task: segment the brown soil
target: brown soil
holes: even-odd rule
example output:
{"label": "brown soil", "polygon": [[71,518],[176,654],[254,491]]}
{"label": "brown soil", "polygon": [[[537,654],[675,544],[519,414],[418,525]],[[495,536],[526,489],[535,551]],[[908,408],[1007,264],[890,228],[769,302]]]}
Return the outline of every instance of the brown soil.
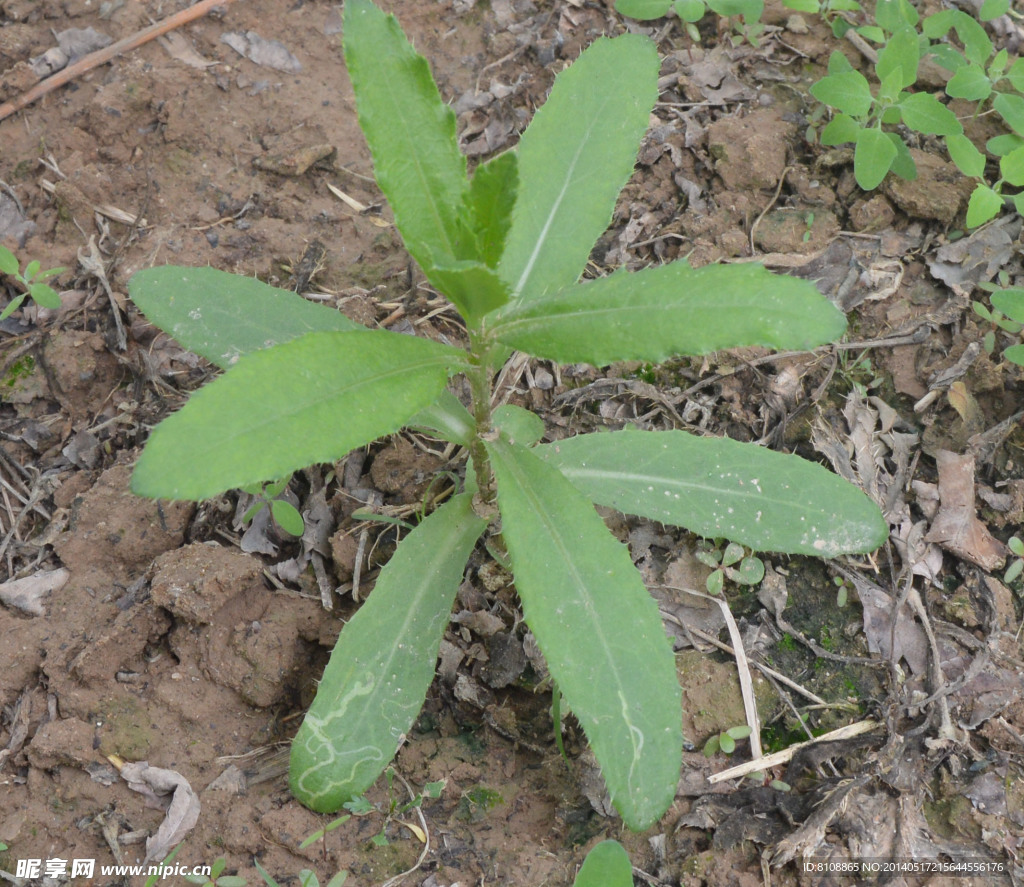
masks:
{"label": "brown soil", "polygon": [[[858,466],[860,482],[890,489],[894,537],[920,544],[918,587],[937,630],[943,683],[935,687],[926,634],[908,615],[899,666],[887,667],[892,605],[903,587],[899,547],[833,568],[789,558],[769,558],[774,585],[728,592],[748,650],[829,704],[813,708],[792,695],[816,732],[873,716],[883,728],[821,761],[811,756],[771,774],[793,784],[791,793],[752,782],[709,784],[706,776],[735,762],[699,753],[708,737],[744,721],[733,660],[708,648],[680,652],[688,742],[677,802],[657,828],[631,836],[608,808],[596,766],[567,720],[568,765],[555,750],[547,695],[528,677],[543,667],[524,634],[507,576],[481,552],[474,558],[423,714],[386,779],[368,794],[375,810],[352,818],[304,851],[299,842],[329,823],[289,797],[282,760],[334,640],[395,544],[392,530],[351,518],[368,500],[388,513],[409,515],[451,454],[423,438],[396,438],[295,483],[296,504],[329,528],[315,551],[259,528],[243,537],[236,494],[196,506],[138,500],[127,491],[131,466],[150,429],[213,371],[148,325],[124,294],[132,272],[156,264],[208,265],[310,292],[365,323],[458,336],[457,319],[423,283],[389,221],[357,123],[339,44],[340,8],[328,2],[245,0],[114,60],[0,123],[0,239],[23,259],[66,268],[56,279],[66,307],[58,314],[28,307],[0,325],[0,517],[4,580],[36,576],[52,588],[30,612],[0,603],[0,878],[26,858],[140,862],[167,806],[130,788],[116,766],[134,760],[180,773],[202,805],[176,860],[191,867],[224,858],[227,872],[261,885],[254,858],[283,885],[308,867],[324,882],[344,868],[351,886],[389,884],[424,856],[405,884],[569,885],[589,846],[609,836],[626,843],[640,884],[693,886],[767,883],[809,885],[841,883],[799,870],[804,851],[920,858],[943,851],[997,859],[1008,873],[959,879],[957,884],[1021,883],[1024,836],[1021,581],[1008,589],[973,549],[922,540],[935,513],[936,460],[944,450],[974,455],[978,514],[998,545],[1021,526],[1024,468],[1020,422],[1022,372],[981,352],[957,383],[915,412],[935,376],[974,352],[986,331],[969,308],[973,266],[951,241],[970,190],[927,142],[915,149],[921,178],[864,195],[854,185],[849,157],[807,143],[808,87],[835,45],[826,27],[768,8],[771,32],[758,49],[707,31],[704,47],[692,46],[670,21],[649,29],[663,56],[661,103],[611,228],[592,256],[602,268],[690,257],[693,263],[750,258],[815,281],[849,313],[855,349],[760,363],[756,352],[603,370],[532,365],[511,383],[513,400],[541,411],[552,439],[601,425],[698,428],[816,456],[867,438],[878,464]],[[559,70],[597,36],[626,27],[609,3],[391,0],[394,11],[458,113],[464,150],[478,158],[512,145]],[[53,46],[53,31],[92,27],[117,40],[186,5],[182,0],[101,4],[86,0],[0,0],[0,101],[31,85],[26,62]],[[680,622],[718,636],[722,623],[673,588],[704,583],[689,535],[609,515],[658,598],[681,651],[694,640]],[[779,684],[755,681],[767,741],[782,746],[804,738]],[[284,72],[243,58],[221,38],[247,32],[280,40],[302,67]],[[989,270],[1021,274],[1019,220],[976,245]],[[417,811],[386,815],[433,781],[445,785]],[[910,875],[887,883],[953,884],[947,877]],[[329,183],[371,209],[357,213],[328,190]],[[834,576],[848,583],[850,604],[838,608]],[[339,588],[330,611],[322,607],[320,585]],[[116,885],[99,872],[74,884]]]}

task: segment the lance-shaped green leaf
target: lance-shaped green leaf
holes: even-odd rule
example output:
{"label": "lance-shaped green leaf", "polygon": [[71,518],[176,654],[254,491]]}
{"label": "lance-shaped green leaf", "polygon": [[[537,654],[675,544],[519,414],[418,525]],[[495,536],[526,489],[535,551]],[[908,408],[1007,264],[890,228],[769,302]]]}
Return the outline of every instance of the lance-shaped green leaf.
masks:
{"label": "lance-shaped green leaf", "polygon": [[1008,126],[1018,135],[1024,135],[1024,97],[1000,92],[993,101],[993,107],[1000,115]]}
{"label": "lance-shaped green leaf", "polygon": [[922,31],[925,36],[933,40],[940,40],[951,28],[955,29],[963,47],[963,56],[976,65],[985,67],[993,51],[993,46],[984,28],[975,17],[957,9],[947,9],[929,16],[922,23]]}
{"label": "lance-shaped green leaf", "polygon": [[1013,133],[1007,133],[988,139],[985,144],[986,150],[994,156],[999,157],[1009,153],[1017,148],[1024,146],[1024,137]]}
{"label": "lance-shaped green leaf", "polygon": [[496,478],[503,537],[509,552],[524,614],[563,696],[580,722],[599,761],[614,804],[629,828],[642,829],[654,823],[673,801],[681,758],[681,696],[673,659],[657,607],[641,581],[626,548],[612,536],[592,506],[557,470],[538,459],[531,451],[500,439],[486,443]]}
{"label": "lance-shaped green leaf", "polygon": [[45,283],[31,283],[29,287],[29,294],[34,301],[41,306],[53,310],[59,310],[62,306],[62,302],[58,293]]}
{"label": "lance-shaped green leaf", "polygon": [[506,151],[477,167],[470,184],[470,215],[474,222],[479,255],[482,261],[491,268],[496,267],[504,250],[518,191],[518,164],[516,151]]}
{"label": "lance-shaped green leaf", "polygon": [[808,282],[771,273],[757,265],[709,266],[695,270],[683,261],[633,272],[619,271],[604,279],[578,284],[538,300],[512,303],[496,313],[487,330],[495,339],[514,348],[563,363],[585,362],[600,366],[618,360],[661,361],[673,355],[704,353],[724,348],[758,345],[779,348],[807,349],[838,338],[846,327],[845,317]]}
{"label": "lance-shaped green leaf", "polygon": [[585,435],[538,447],[533,451],[596,503],[665,523],[681,526],[708,538],[725,538],[759,551],[774,551],[830,557],[845,553],[873,551],[886,540],[888,528],[877,506],[859,489],[821,466],[796,457],[724,438],[700,438],[681,431],[629,432]]}
{"label": "lance-shaped green leaf", "polygon": [[706,14],[707,10],[704,0],[675,0],[672,6],[675,12],[683,22],[690,23],[696,23]]}
{"label": "lance-shaped green leaf", "polygon": [[406,424],[412,427],[422,429],[443,439],[469,448],[475,432],[475,423],[472,415],[456,396],[447,390],[443,390],[435,402],[409,419]]}
{"label": "lance-shaped green leaf", "polygon": [[884,134],[896,150],[896,155],[891,164],[890,170],[896,175],[908,181],[914,181],[917,177],[917,168],[909,149],[903,140],[897,132],[886,131]]}
{"label": "lance-shaped green leaf", "polygon": [[513,404],[503,404],[494,410],[492,416],[492,422],[495,428],[499,430],[506,439],[525,447],[531,447],[541,439],[546,431],[543,420],[533,412]]}
{"label": "lance-shaped green leaf", "polygon": [[450,265],[436,265],[430,268],[428,275],[430,282],[449,298],[472,327],[485,314],[500,307],[508,301],[509,293],[507,286],[492,269],[481,263],[472,261],[461,261]]}
{"label": "lance-shaped green leaf", "polygon": [[417,717],[435,672],[438,650],[469,555],[487,523],[473,513],[470,496],[461,494],[428,517],[405,538],[381,573],[367,601],[346,624],[333,651],[314,700],[293,743],[290,767],[290,789],[303,804],[318,812],[333,812],[372,784],[394,756]]}
{"label": "lance-shaped green leaf", "polygon": [[243,355],[295,339],[312,331],[350,331],[364,329],[336,310],[310,302],[293,292],[273,287],[256,279],[228,273],[207,267],[162,266],[139,271],[129,280],[129,294],[148,319],[186,348],[222,368],[228,368]]}
{"label": "lance-shaped green leaf", "polygon": [[18,275],[20,264],[16,256],[4,247],[0,246],[0,273],[11,275]]}
{"label": "lance-shaped green leaf", "polygon": [[193,394],[185,407],[162,422],[151,436],[134,470],[131,489],[139,495],[172,499],[201,500],[233,488],[280,477],[311,464],[339,459],[351,450],[399,429],[418,411],[430,405],[444,387],[451,369],[462,366],[463,352],[438,343],[384,331],[312,333],[282,345],[245,356],[221,377]]}
{"label": "lance-shaped green leaf", "polygon": [[1024,148],[1019,148],[1000,158],[1000,173],[1003,180],[1012,185],[1018,187],[1024,186]]}
{"label": "lance-shaped green leaf", "polygon": [[631,175],[640,141],[657,97],[658,55],[651,40],[638,35],[626,35],[611,39],[599,39],[580,55],[576,63],[558,75],[548,100],[538,111],[518,144],[519,194],[499,271],[512,290],[512,299],[530,299],[576,282],[583,270],[595,242],[608,226],[619,193]]}
{"label": "lance-shaped green leaf", "polygon": [[1017,58],[1010,67],[1006,75],[1012,86],[1019,92],[1024,93],[1024,59]]}
{"label": "lance-shaped green leaf", "polygon": [[356,97],[358,119],[373,155],[376,180],[389,201],[407,249],[428,274],[433,260],[446,265],[453,259],[473,258],[473,246],[464,242],[459,217],[469,188],[465,160],[457,146],[455,114],[441,98],[426,61],[410,46],[393,15],[386,15],[369,0],[348,0],[344,10],[344,54]]}
{"label": "lance-shaped green leaf", "polygon": [[764,8],[763,0],[707,0],[709,8],[714,12],[722,17],[743,16],[749,24],[759,21]]}

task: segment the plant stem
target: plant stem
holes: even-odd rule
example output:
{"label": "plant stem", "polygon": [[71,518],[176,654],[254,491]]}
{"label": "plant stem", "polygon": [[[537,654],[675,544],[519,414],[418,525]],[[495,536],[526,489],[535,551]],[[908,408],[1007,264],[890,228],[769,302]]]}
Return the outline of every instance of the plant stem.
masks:
{"label": "plant stem", "polygon": [[491,410],[491,384],[492,370],[486,347],[482,347],[478,337],[470,332],[470,358],[473,368],[466,374],[470,385],[475,431],[470,448],[481,501],[485,506],[493,506],[495,499],[495,486],[493,476],[483,437],[490,432],[492,423]]}

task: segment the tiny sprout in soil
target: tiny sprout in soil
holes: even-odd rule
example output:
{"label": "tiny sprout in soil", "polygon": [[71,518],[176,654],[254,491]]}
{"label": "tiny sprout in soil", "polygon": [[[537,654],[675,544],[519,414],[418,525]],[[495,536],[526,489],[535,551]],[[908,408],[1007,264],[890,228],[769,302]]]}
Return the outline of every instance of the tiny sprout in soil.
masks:
{"label": "tiny sprout in soil", "polygon": [[[879,509],[862,492],[819,465],[753,445],[673,431],[622,430],[545,443],[543,420],[518,406],[492,408],[493,380],[513,349],[559,363],[651,362],[736,346],[809,349],[842,336],[846,319],[809,283],[745,264],[694,269],[684,261],[580,282],[594,243],[608,226],[619,192],[629,178],[657,93],[659,59],[653,43],[638,34],[598,40],[559,76],[516,148],[479,164],[470,178],[456,138],[456,118],[395,20],[366,0],[347,0],[344,10],[344,52],[375,171],[408,250],[432,285],[450,299],[466,323],[466,348],[359,326],[336,311],[251,279],[202,268],[154,267],[131,278],[130,296],[155,324],[226,371],[154,430],[133,473],[133,490],[144,496],[198,500],[343,458],[350,451],[411,425],[462,447],[470,458],[455,495],[427,515],[402,541],[366,602],[345,626],[292,748],[290,782],[295,797],[318,812],[334,812],[378,779],[413,726],[433,677],[438,650],[469,556],[481,538],[511,566],[524,615],[566,704],[580,722],[597,757],[614,804],[628,826],[640,830],[656,822],[675,798],[681,758],[680,693],[674,658],[656,606],[628,554],[593,508],[597,504],[758,550],[830,556],[874,550],[888,530]],[[471,396],[468,408],[445,388],[455,374],[465,377]]]}
{"label": "tiny sprout in soil", "polygon": [[[296,880],[299,887],[320,887],[319,877],[310,869],[301,869],[295,879],[288,878],[287,883]],[[270,875],[257,859],[254,859],[254,864],[267,887],[282,887],[279,883]],[[326,887],[342,887],[347,880],[348,872],[343,870],[335,874],[327,883]]]}
{"label": "tiny sprout in soil", "polygon": [[21,292],[10,301],[0,314],[0,320],[5,319],[18,309],[28,296],[40,306],[49,309],[60,309],[62,303],[59,294],[43,281],[62,272],[65,268],[54,268],[42,272],[40,262],[36,260],[29,262],[24,271],[20,271],[20,264],[16,256],[4,247],[0,245],[0,275],[6,275],[14,280]]}
{"label": "tiny sprout in soil", "polygon": [[[799,13],[819,15],[830,24],[834,37],[857,36],[872,56],[872,81],[857,69],[840,50],[831,54],[827,74],[812,85],[811,93],[823,106],[810,112],[809,119],[817,124],[826,106],[831,118],[817,137],[824,146],[852,144],[855,182],[867,192],[878,187],[889,173],[910,181],[918,172],[910,147],[922,139],[942,139],[950,159],[964,177],[975,180],[965,219],[968,227],[978,227],[1008,210],[1024,211],[1024,58],[1011,56],[1009,48],[996,49],[983,24],[1007,15],[1020,17],[1008,0],[978,0],[971,11],[946,7],[921,18],[920,5],[907,0],[879,0],[867,5],[854,0],[781,0],[784,6]],[[744,37],[755,44],[762,31],[763,0],[616,0],[615,9],[622,14],[645,21],[675,13],[690,39],[698,43],[702,36],[696,24],[710,11],[733,25],[734,42]],[[974,104],[974,117],[990,116],[1005,129],[982,142],[966,133],[952,101]],[[942,92],[921,82],[925,63],[944,72]],[[808,140],[815,140],[815,125],[808,130]]]}
{"label": "tiny sprout in soil", "polygon": [[703,749],[703,754],[707,757],[711,757],[719,751],[729,756],[736,750],[736,740],[748,738],[753,731],[748,725],[733,727],[719,734],[711,736],[707,741]]}
{"label": "tiny sprout in soil", "polygon": [[998,331],[1005,332],[1014,343],[1002,350],[1002,356],[1013,363],[1024,366],[1024,344],[1019,343],[1024,327],[1024,288],[1007,286],[1006,276],[1004,272],[1000,277],[1001,287],[991,283],[983,283],[979,286],[990,293],[991,309],[977,301],[971,303],[975,313],[992,325],[992,330],[985,335],[983,342],[986,352],[992,355],[996,348]]}
{"label": "tiny sprout in soil", "polygon": [[746,554],[744,547],[736,543],[729,543],[723,552],[714,547],[706,546],[698,548],[695,555],[697,559],[706,565],[712,567],[713,571],[706,580],[706,588],[710,594],[716,595],[721,593],[726,579],[739,585],[750,586],[759,584],[764,577],[765,571],[763,561],[758,557]]}
{"label": "tiny sprout in soil", "polygon": [[1008,540],[1007,545],[1013,555],[1015,555],[1006,571],[1004,578],[1004,582],[1008,585],[1018,579],[1024,572],[1024,542],[1018,536],[1013,536]]}
{"label": "tiny sprout in soil", "polygon": [[221,875],[227,865],[226,861],[223,857],[219,857],[214,862],[209,876],[193,875],[184,875],[184,880],[192,884],[196,884],[202,887],[247,887],[247,882],[245,878],[233,875]]}

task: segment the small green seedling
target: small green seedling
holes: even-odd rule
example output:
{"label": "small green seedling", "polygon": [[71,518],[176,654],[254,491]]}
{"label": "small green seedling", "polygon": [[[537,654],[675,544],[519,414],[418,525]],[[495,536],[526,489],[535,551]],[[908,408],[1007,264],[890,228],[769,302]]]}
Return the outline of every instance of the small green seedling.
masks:
{"label": "small green seedling", "polygon": [[703,754],[710,758],[720,751],[727,755],[731,755],[736,750],[736,741],[747,738],[751,735],[752,731],[750,727],[745,725],[733,727],[719,734],[711,736],[707,741],[703,749]]}
{"label": "small green seedling", "polygon": [[154,887],[162,878],[162,870],[170,865],[178,854],[183,845],[179,843],[158,865],[158,872],[148,876],[143,887]]}
{"label": "small green seedling", "polygon": [[184,875],[184,880],[192,884],[196,884],[202,887],[247,887],[247,879],[236,875],[221,875],[227,865],[226,860],[222,857],[218,857],[211,866],[211,872],[209,876],[197,875]]}
{"label": "small green seedling", "polygon": [[476,785],[463,793],[459,800],[456,811],[456,818],[464,822],[475,823],[485,818],[490,811],[504,802],[504,798],[499,792],[484,785]]}
{"label": "small green seedling", "polygon": [[[990,138],[985,145],[986,151],[998,159],[999,177],[990,185],[985,180],[986,157],[964,134],[947,137],[946,144],[951,158],[964,175],[978,180],[969,202],[966,220],[968,227],[976,227],[994,218],[1010,205],[1020,213],[1024,208],[1024,191],[1007,193],[1007,186],[1018,189],[1024,186],[1024,59],[1017,58],[1012,61],[1006,48],[997,51],[981,23],[1005,14],[1008,0],[985,0],[976,18],[962,10],[949,9],[933,14],[922,22],[922,36],[930,42],[929,51],[938,63],[953,73],[944,90],[952,98],[976,102],[976,114],[989,109],[1008,127],[1009,132]],[[945,39],[953,32],[964,49],[957,49]]]}
{"label": "small green seedling", "polygon": [[783,5],[787,8],[797,12],[804,13],[820,14],[827,21],[831,22],[834,35],[841,38],[844,32],[851,27],[843,13],[862,13],[862,5],[856,0],[783,0]]}
{"label": "small green seedling", "polygon": [[[307,869],[301,869],[296,876],[299,887],[320,887],[320,882],[314,871]],[[260,863],[258,859],[253,858],[254,866],[268,887],[282,887],[266,870]],[[327,883],[326,887],[342,887],[347,879],[348,871],[342,870],[335,874]]]}
{"label": "small green seedling", "polygon": [[622,15],[641,20],[651,20],[664,17],[672,10],[683,23],[688,36],[695,42],[700,42],[701,36],[696,24],[705,16],[709,9],[722,18],[737,21],[736,34],[747,39],[756,47],[758,36],[765,30],[760,21],[764,7],[764,0],[616,0],[615,9]]}
{"label": "small green seedling", "polygon": [[[597,40],[559,77],[516,148],[478,165],[471,178],[458,147],[455,116],[396,22],[367,0],[347,0],[344,10],[344,50],[362,129],[406,247],[431,284],[450,299],[466,323],[465,347],[355,325],[337,311],[256,281],[206,268],[153,267],[133,276],[129,291],[137,306],[180,343],[226,370],[154,430],[133,472],[132,489],[140,495],[196,501],[340,458],[408,425],[462,447],[469,457],[460,489],[407,533],[365,603],[345,625],[291,750],[290,786],[298,799],[318,812],[335,812],[379,778],[411,730],[427,693],[455,596],[478,539],[511,567],[523,612],[564,700],[587,735],[617,809],[628,826],[640,830],[653,824],[674,800],[681,759],[681,694],[673,655],[657,607],[630,558],[593,507],[598,504],[753,548],[826,557],[874,550],[889,530],[878,508],[861,491],[817,464],[752,445],[677,431],[622,430],[545,443],[542,419],[512,404],[493,408],[495,378],[513,350],[560,363],[662,362],[671,356],[749,345],[807,349],[841,336],[846,318],[809,283],[745,264],[694,269],[684,261],[580,283],[594,244],[607,227],[658,96],[659,58],[652,42],[639,34]],[[457,374],[468,382],[469,409],[445,387]]]}
{"label": "small green seedling", "polygon": [[764,579],[765,569],[762,559],[748,554],[743,546],[736,543],[729,543],[723,552],[716,547],[706,544],[695,552],[696,559],[713,569],[706,581],[706,588],[710,594],[716,595],[721,593],[726,579],[739,585],[752,586],[759,584]]}
{"label": "small green seedling", "polygon": [[299,845],[299,849],[306,849],[321,840],[325,838],[326,834],[336,829],[352,818],[347,814],[333,820],[321,829],[317,830],[310,835]]}
{"label": "small green seedling", "polygon": [[0,320],[5,319],[18,309],[28,296],[42,307],[55,310],[60,309],[62,303],[59,294],[43,281],[64,271],[63,267],[40,271],[41,265],[36,259],[30,262],[22,272],[20,269],[20,264],[16,256],[4,247],[0,245],[0,273],[16,280],[24,291],[13,299],[0,313]]}
{"label": "small green seedling", "polygon": [[242,516],[242,523],[248,525],[262,509],[269,507],[272,518],[279,527],[291,536],[301,536],[304,529],[304,521],[298,510],[290,503],[279,497],[287,487],[291,479],[290,474],[287,478],[269,483],[258,483],[247,485],[240,489],[256,498],[256,502]]}
{"label": "small green seedling", "polygon": [[815,216],[813,212],[807,212],[805,215],[805,220],[806,228],[801,241],[805,243],[809,242],[813,234],[813,227],[815,219]]}
{"label": "small green seedling", "polygon": [[[917,176],[914,162],[896,124],[923,135],[942,137],[951,160],[964,175],[977,180],[968,205],[966,221],[969,228],[986,223],[1009,206],[1024,211],[1024,191],[1007,191],[1024,186],[1024,59],[1011,59],[1006,48],[996,51],[982,23],[1005,14],[1009,0],[985,0],[976,17],[958,9],[943,10],[922,19],[910,0],[878,0],[874,12],[875,23],[854,28],[862,37],[880,45],[874,72],[879,85],[875,87],[838,52],[832,53],[828,75],[811,87],[812,94],[833,110],[833,117],[819,137],[823,145],[854,144],[854,175],[860,188],[872,191],[890,171],[907,180]],[[976,102],[976,114],[991,111],[1006,125],[1008,132],[990,138],[983,148],[998,161],[999,177],[991,184],[986,180],[987,156],[965,133],[955,113],[931,93],[918,89],[917,78],[919,64],[926,56],[952,73],[944,89],[949,98]],[[854,26],[840,16],[832,22],[837,37]],[[957,44],[949,39],[955,33]]]}
{"label": "small green seedling", "polygon": [[1004,575],[1004,581],[1007,585],[1018,579],[1024,572],[1024,540],[1014,535],[1008,540],[1007,545],[1014,557]]}
{"label": "small green seedling", "polygon": [[[387,846],[389,842],[386,834],[389,823],[396,822],[405,827],[420,839],[424,841],[424,835],[420,827],[399,818],[409,811],[420,807],[425,799],[439,799],[447,783],[446,780],[428,783],[424,787],[422,792],[414,795],[409,801],[399,802],[393,789],[394,771],[390,766],[384,773],[388,798],[388,802],[385,809],[380,809],[362,795],[356,796],[343,805],[352,815],[364,816],[377,811],[385,816],[380,831],[369,840],[376,846]],[[345,815],[329,824],[325,829],[314,833],[299,846],[304,849],[321,838],[325,832],[336,828],[350,817]]]}
{"label": "small green seedling", "polygon": [[837,589],[836,606],[841,609],[847,605],[849,597],[849,593],[853,587],[853,582],[840,576],[834,576],[833,583]]}
{"label": "small green seedling", "polygon": [[590,850],[573,883],[573,887],[633,887],[632,867],[628,854],[619,842],[612,840],[606,840],[596,845]]}
{"label": "small green seedling", "polygon": [[834,110],[832,119],[820,134],[822,145],[854,144],[854,175],[858,185],[865,190],[875,189],[890,171],[905,179],[916,179],[916,165],[899,132],[882,127],[901,123],[914,132],[951,138],[963,136],[963,128],[955,114],[929,92],[909,92],[916,80],[922,52],[916,29],[902,22],[879,53],[875,71],[880,84],[874,90],[866,77],[854,68],[842,52],[834,51],[830,57],[827,75],[811,87],[811,94]]}
{"label": "small green seedling", "polygon": [[[1016,287],[1006,287],[1004,279],[1002,288],[990,283],[984,283],[980,286],[990,292],[991,309],[976,301],[971,304],[977,314],[995,327],[1018,337],[1024,330],[1024,288]],[[1015,344],[1003,350],[1002,355],[1012,363],[1024,366],[1024,344]],[[986,352],[991,354],[995,351],[996,337],[994,329],[985,334],[983,341]]]}

